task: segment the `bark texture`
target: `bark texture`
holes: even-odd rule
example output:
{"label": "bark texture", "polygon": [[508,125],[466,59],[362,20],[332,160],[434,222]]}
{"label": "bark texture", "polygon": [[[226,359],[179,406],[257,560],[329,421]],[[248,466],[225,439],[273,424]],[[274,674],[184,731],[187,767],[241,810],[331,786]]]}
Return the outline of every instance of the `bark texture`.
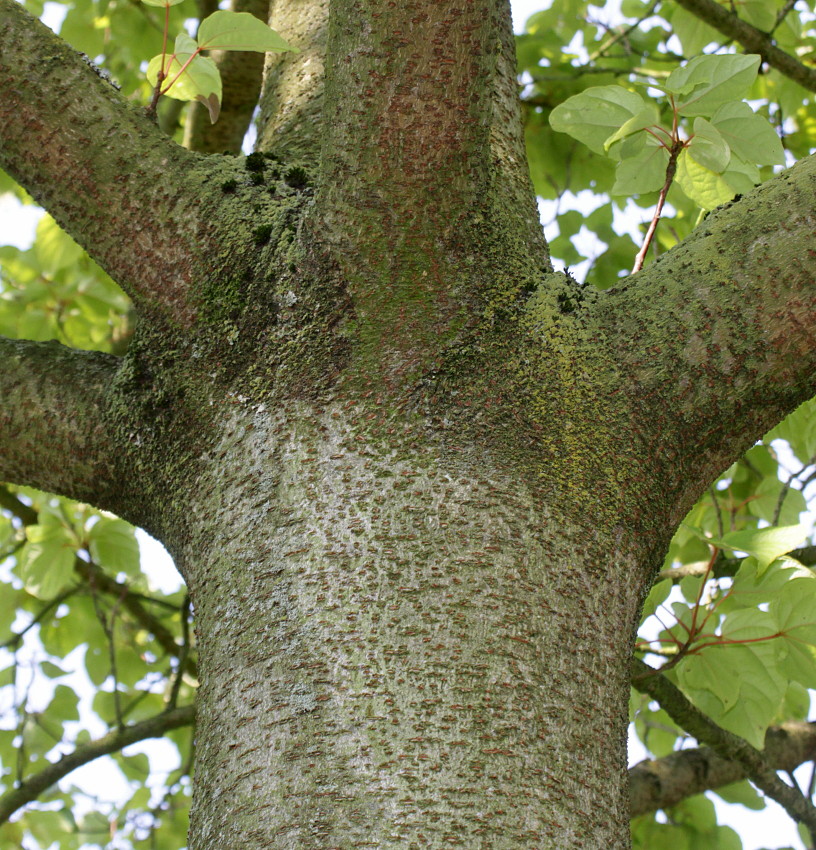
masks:
{"label": "bark texture", "polygon": [[[626,848],[629,810],[624,742],[631,642],[640,606],[675,524],[710,479],[783,414],[814,393],[814,162],[807,161],[712,216],[690,240],[621,287],[593,294],[550,268],[523,157],[507,4],[498,0],[412,0],[402,3],[332,0],[325,43],[268,71],[261,141],[275,156],[198,157],[175,146],[10,1],[3,0],[0,108],[6,119],[0,158],[136,297],[142,322],[122,361],[5,346],[27,361],[0,375],[0,395],[21,400],[0,436],[0,477],[81,496],[146,527],[166,543],[191,587],[201,653],[197,773],[190,842],[192,850],[361,847]],[[19,39],[46,64],[55,55],[78,83],[83,109],[44,72],[39,88],[7,56]],[[60,448],[81,460],[54,474],[54,452],[25,457],[16,436],[29,429],[43,441],[50,421],[67,404],[70,414],[58,433]],[[93,118],[79,124],[80,145],[47,110],[63,100]],[[59,157],[66,153],[91,174],[74,195]],[[322,27],[322,2],[304,4],[303,34]],[[294,95],[277,125],[271,113],[290,84]],[[65,361],[75,365],[62,391],[52,377]],[[145,237],[134,252],[125,241],[138,219]],[[99,437],[98,457],[84,465],[81,449]],[[119,121],[129,141],[122,148],[109,130]],[[100,216],[102,197],[112,197],[115,214]],[[116,475],[98,473],[113,456]],[[310,123],[322,99],[323,123]]]}
{"label": "bark texture", "polygon": [[[198,483],[193,533],[179,560],[191,580],[202,659],[196,796],[190,844],[200,847],[487,847],[626,846],[625,736],[629,640],[639,608],[639,588],[620,579],[642,559],[641,542],[578,526],[548,506],[533,477],[521,478],[501,445],[474,445],[470,438],[433,430],[422,416],[391,411],[374,397],[367,403],[340,396],[273,416],[248,404],[236,409],[215,452],[221,459]],[[588,572],[587,557],[606,568]]]}

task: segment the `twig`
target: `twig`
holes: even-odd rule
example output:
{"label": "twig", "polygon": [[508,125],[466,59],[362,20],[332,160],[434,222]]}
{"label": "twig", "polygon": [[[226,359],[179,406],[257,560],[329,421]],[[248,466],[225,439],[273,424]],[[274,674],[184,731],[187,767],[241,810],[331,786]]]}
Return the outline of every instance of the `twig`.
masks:
{"label": "twig", "polygon": [[816,69],[810,68],[800,62],[793,56],[778,48],[772,36],[756,28],[721,6],[714,0],[674,0],[677,4],[728,37],[736,41],[749,52],[759,54],[766,63],[810,91],[816,91]]}
{"label": "twig", "polygon": [[0,797],[0,824],[5,823],[13,813],[23,806],[34,801],[49,787],[77,768],[98,758],[120,750],[129,745],[146,739],[160,737],[169,731],[193,724],[195,720],[195,706],[189,705],[161,713],[141,722],[112,731],[101,738],[81,746],[23,782],[17,787]]}
{"label": "twig", "polygon": [[678,157],[686,143],[676,138],[669,149],[669,160],[667,165],[665,182],[660,192],[654,214],[640,250],[637,254],[633,268],[633,274],[641,270],[645,261],[645,257],[651,244],[657,226],[661,216],[666,197],[675,175]]}
{"label": "twig", "polygon": [[634,658],[632,664],[632,684],[639,691],[654,698],[673,720],[697,740],[706,745],[723,758],[737,760],[745,766],[749,777],[754,784],[783,807],[790,816],[808,829],[812,841],[816,842],[816,808],[796,789],[789,786],[781,780],[770,766],[761,752],[740,737],[721,728],[692,704],[678,688],[657,670]]}

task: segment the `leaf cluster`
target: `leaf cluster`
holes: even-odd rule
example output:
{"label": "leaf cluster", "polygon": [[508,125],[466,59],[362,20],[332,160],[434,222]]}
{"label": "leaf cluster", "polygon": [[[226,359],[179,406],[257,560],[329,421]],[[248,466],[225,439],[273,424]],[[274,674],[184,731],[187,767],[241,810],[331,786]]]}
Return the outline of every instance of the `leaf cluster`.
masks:
{"label": "leaf cluster", "polygon": [[[607,288],[630,271],[664,184],[674,121],[684,145],[646,261],[650,261],[685,238],[708,210],[751,188],[779,167],[816,149],[813,94],[770,65],[750,57],[702,19],[676,4],[654,0],[623,0],[620,17],[584,0],[564,0],[530,17],[517,45],[530,168],[534,185],[554,219],[547,225],[553,257],[599,288]],[[731,4],[745,21],[770,34],[774,42],[807,66],[815,51],[814,2],[790,4],[780,0]],[[564,210],[580,207],[581,217],[577,230],[572,220],[562,221]]]}

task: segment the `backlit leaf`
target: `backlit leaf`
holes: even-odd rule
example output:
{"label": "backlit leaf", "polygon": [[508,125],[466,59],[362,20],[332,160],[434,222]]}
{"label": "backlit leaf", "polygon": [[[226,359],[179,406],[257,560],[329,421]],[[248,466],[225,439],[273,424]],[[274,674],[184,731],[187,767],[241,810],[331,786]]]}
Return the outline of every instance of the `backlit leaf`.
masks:
{"label": "backlit leaf", "polygon": [[290,45],[276,32],[250,13],[220,10],[213,13],[203,20],[199,28],[197,38],[202,49],[211,50],[215,49],[266,52],[299,51]]}
{"label": "backlit leaf", "polygon": [[711,210],[733,198],[735,193],[729,185],[720,174],[705,167],[694,160],[686,149],[681,152],[678,158],[676,177],[677,182],[687,196],[705,210]]}
{"label": "backlit leaf", "polygon": [[664,84],[665,90],[678,96],[678,113],[687,116],[710,116],[724,104],[743,97],[755,79],[760,63],[760,57],[755,55],[734,54],[718,55],[697,56],[684,66],[673,71]]}
{"label": "backlit leaf", "polygon": [[769,165],[784,164],[785,160],[781,142],[775,130],[765,118],[755,113],[747,103],[739,101],[724,104],[713,114],[711,121],[733,152],[747,162],[759,165]]}
{"label": "backlit leaf", "polygon": [[597,153],[605,153],[605,142],[628,121],[647,112],[650,107],[640,95],[617,85],[594,87],[570,98],[555,108],[550,115],[551,126],[557,131],[567,133],[585,144]]}
{"label": "backlit leaf", "polygon": [[723,172],[727,166],[731,157],[731,152],[727,143],[715,126],[702,117],[696,117],[693,124],[694,134],[690,141],[687,149],[689,156],[702,166],[717,173]]}

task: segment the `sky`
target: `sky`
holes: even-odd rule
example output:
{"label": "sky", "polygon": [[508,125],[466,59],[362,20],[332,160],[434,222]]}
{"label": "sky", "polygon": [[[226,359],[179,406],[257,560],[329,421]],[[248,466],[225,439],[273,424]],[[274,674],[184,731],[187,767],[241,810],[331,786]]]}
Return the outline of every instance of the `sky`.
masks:
{"label": "sky", "polygon": [[[804,848],[792,823],[775,803],[769,801],[769,807],[777,812],[776,816],[769,811],[754,813],[740,807],[717,804],[719,822],[731,825],[742,837],[744,850],[759,850],[766,847],[774,848],[786,845],[797,848]],[[7,196],[0,196],[0,243],[28,247],[42,211],[33,206],[23,207]],[[161,545],[142,532],[138,532],[144,566],[154,583],[168,590],[178,586],[180,581],[171,560]],[[71,781],[87,787],[100,787],[100,768],[104,776],[105,787],[114,786],[120,782],[116,771],[104,771],[100,763],[94,763],[71,775]],[[512,0],[511,4],[515,31],[522,32],[525,20],[534,13],[550,5],[549,0]],[[127,751],[149,751],[154,770],[171,769],[176,766],[172,748],[164,749],[159,743],[153,742],[149,745],[140,745]],[[612,0],[596,12],[611,21],[620,8],[620,0]],[[46,16],[53,27],[58,25],[59,18],[52,15],[60,8],[55,4],[46,3]],[[629,761],[636,762],[644,756],[632,746]],[[572,208],[582,208],[580,199],[561,206],[562,211]],[[542,207],[542,220],[547,221],[554,215],[550,207]]]}

